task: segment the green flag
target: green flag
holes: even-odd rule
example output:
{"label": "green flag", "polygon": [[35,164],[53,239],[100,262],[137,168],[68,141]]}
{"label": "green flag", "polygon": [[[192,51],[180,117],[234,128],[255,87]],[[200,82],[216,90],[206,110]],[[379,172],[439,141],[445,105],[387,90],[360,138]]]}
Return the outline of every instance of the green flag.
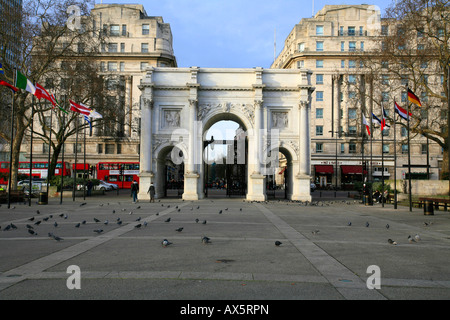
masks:
{"label": "green flag", "polygon": [[33,95],[36,93],[36,89],[32,82],[28,79],[21,73],[18,71],[16,71],[16,78],[15,87],[25,90],[33,94]]}

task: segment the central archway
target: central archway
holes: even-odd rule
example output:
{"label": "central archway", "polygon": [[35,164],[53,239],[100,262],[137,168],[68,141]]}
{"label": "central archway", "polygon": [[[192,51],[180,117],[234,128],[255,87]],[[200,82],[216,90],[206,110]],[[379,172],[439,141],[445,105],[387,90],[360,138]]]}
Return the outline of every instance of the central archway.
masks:
{"label": "central archway", "polygon": [[247,180],[248,172],[247,168],[248,154],[247,131],[244,122],[237,115],[226,113],[219,113],[209,118],[205,123],[203,130],[203,184],[204,196],[209,198],[240,197],[245,197],[247,193]]}

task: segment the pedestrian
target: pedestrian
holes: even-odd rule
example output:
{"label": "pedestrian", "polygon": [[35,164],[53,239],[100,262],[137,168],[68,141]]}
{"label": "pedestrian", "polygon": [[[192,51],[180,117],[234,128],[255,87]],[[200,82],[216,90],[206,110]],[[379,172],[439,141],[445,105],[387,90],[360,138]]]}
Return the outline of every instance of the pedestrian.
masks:
{"label": "pedestrian", "polygon": [[93,184],[91,180],[88,180],[87,185],[87,196],[91,196],[93,185]]}
{"label": "pedestrian", "polygon": [[139,190],[139,186],[137,182],[134,179],[133,182],[131,185],[131,194],[133,199],[133,203],[135,203],[139,200],[137,200],[137,195]]}
{"label": "pedestrian", "polygon": [[150,195],[150,202],[154,202],[155,190],[155,188],[153,182],[151,182],[151,184],[149,188],[148,192]]}

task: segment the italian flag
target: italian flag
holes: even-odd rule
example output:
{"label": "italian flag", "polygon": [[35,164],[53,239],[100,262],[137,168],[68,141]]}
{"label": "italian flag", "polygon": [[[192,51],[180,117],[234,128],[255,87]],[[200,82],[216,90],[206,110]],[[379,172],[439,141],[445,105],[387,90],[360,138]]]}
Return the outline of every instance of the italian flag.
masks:
{"label": "italian flag", "polygon": [[18,71],[16,71],[16,76],[15,87],[25,90],[33,94],[34,96],[36,93],[36,89],[32,82],[28,79],[21,73]]}

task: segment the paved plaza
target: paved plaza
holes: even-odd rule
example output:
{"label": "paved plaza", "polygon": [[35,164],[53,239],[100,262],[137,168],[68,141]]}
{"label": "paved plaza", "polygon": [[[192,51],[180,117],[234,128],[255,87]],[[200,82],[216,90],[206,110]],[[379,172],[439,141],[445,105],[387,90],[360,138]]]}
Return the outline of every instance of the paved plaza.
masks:
{"label": "paved plaza", "polygon": [[[195,202],[170,199],[133,203],[126,189],[119,194],[113,190],[105,195],[88,198],[64,198],[62,205],[58,199],[51,198],[48,205],[38,205],[34,198],[32,205],[14,203],[9,210],[4,203],[0,208],[0,300],[30,299],[56,299],[211,300],[309,300],[450,299],[450,212],[438,211],[432,216],[425,216],[422,209],[401,207],[396,210],[390,205],[365,206],[348,197],[313,193],[313,205],[276,199],[261,203],[245,201],[241,198],[227,198],[213,197]],[[368,290],[367,283],[377,284],[374,271],[369,266],[379,267],[379,289]],[[408,241],[408,237],[418,234],[421,240]],[[68,270],[70,265],[79,268],[79,273]],[[165,247],[160,243],[165,239],[172,243]],[[80,288],[69,289],[70,284],[79,284]],[[210,243],[201,242],[204,236],[210,238]],[[388,239],[395,241],[397,245],[388,243]]]}

